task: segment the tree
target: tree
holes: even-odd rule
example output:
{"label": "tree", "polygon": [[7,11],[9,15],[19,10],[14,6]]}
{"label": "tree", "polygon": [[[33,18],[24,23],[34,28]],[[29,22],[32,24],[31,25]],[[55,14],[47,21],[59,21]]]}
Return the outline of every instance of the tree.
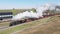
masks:
{"label": "tree", "polygon": [[36,9],[34,8],[32,8],[31,11],[36,12]]}

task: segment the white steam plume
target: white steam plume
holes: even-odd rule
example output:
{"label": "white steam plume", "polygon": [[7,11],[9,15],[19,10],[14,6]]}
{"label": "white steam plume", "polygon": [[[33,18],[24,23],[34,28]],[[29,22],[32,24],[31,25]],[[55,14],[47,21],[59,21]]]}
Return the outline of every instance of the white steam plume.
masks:
{"label": "white steam plume", "polygon": [[46,5],[41,6],[36,9],[36,12],[30,11],[31,12],[27,11],[26,11],[22,13],[20,13],[18,14],[13,17],[13,20],[18,20],[24,18],[35,18],[44,17],[42,16],[44,11],[50,9],[50,10],[55,9],[55,6],[54,6],[50,4],[46,4]]}

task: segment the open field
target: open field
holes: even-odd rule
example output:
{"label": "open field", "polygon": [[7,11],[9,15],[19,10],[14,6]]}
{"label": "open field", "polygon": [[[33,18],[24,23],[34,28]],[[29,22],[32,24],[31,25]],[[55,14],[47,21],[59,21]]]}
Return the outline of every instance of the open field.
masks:
{"label": "open field", "polygon": [[[25,23],[21,25],[21,24],[16,26],[10,27],[6,29],[0,31],[0,34],[10,34],[16,32],[15,34],[60,34],[60,16],[53,16],[51,17],[46,18],[42,19],[41,19],[34,21]],[[35,26],[36,26],[36,27],[35,28]],[[17,32],[18,31],[20,32]]]}
{"label": "open field", "polygon": [[6,22],[8,21],[4,22],[6,21],[2,21],[1,23],[0,21],[0,30],[4,29],[9,27],[10,21]]}
{"label": "open field", "polygon": [[10,22],[0,22],[0,27],[4,26],[8,26]]}
{"label": "open field", "polygon": [[48,19],[50,19],[50,17],[48,18],[40,19],[35,21],[29,22],[26,24],[21,25],[17,26],[13,27],[15,26],[11,27],[10,27],[4,30],[0,31],[0,34],[10,34],[17,31],[22,30],[29,27],[36,26],[42,23],[46,23]]}
{"label": "open field", "polygon": [[26,29],[22,30],[24,31],[19,31],[16,33],[14,34],[60,34],[60,16],[53,16],[55,17],[51,17],[47,22],[47,23],[40,25],[39,26]]}

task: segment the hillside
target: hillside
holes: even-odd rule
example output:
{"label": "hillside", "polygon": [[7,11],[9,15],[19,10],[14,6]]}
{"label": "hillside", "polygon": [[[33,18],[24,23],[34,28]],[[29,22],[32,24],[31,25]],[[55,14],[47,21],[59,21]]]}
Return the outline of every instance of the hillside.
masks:
{"label": "hillside", "polygon": [[13,34],[60,34],[60,16],[54,16],[52,17],[45,23],[41,25],[39,25],[35,27],[28,28],[21,31],[16,31],[18,32]]}
{"label": "hillside", "polygon": [[49,18],[50,20],[50,17],[42,19],[40,19],[35,21],[29,22],[22,24],[18,24],[20,25],[10,27],[3,30],[0,30],[0,34],[10,34],[15,32],[21,30],[31,27],[39,25],[43,23],[46,23]]}
{"label": "hillside", "polygon": [[0,30],[0,34],[60,34],[60,16],[51,16],[53,17],[43,18],[45,19],[40,19],[35,21],[29,22],[15,26],[7,28],[8,29]]}

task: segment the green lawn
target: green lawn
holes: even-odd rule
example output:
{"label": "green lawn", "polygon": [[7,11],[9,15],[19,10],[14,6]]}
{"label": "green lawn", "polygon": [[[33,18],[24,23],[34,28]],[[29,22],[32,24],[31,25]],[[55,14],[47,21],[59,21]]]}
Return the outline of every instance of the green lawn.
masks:
{"label": "green lawn", "polygon": [[51,17],[47,18],[46,18],[34,21],[30,22],[27,23],[29,24],[20,25],[22,26],[16,26],[11,28],[5,29],[7,30],[0,31],[0,34],[10,34],[16,31],[24,29],[30,27],[35,26],[39,24],[47,22],[47,20]]}

